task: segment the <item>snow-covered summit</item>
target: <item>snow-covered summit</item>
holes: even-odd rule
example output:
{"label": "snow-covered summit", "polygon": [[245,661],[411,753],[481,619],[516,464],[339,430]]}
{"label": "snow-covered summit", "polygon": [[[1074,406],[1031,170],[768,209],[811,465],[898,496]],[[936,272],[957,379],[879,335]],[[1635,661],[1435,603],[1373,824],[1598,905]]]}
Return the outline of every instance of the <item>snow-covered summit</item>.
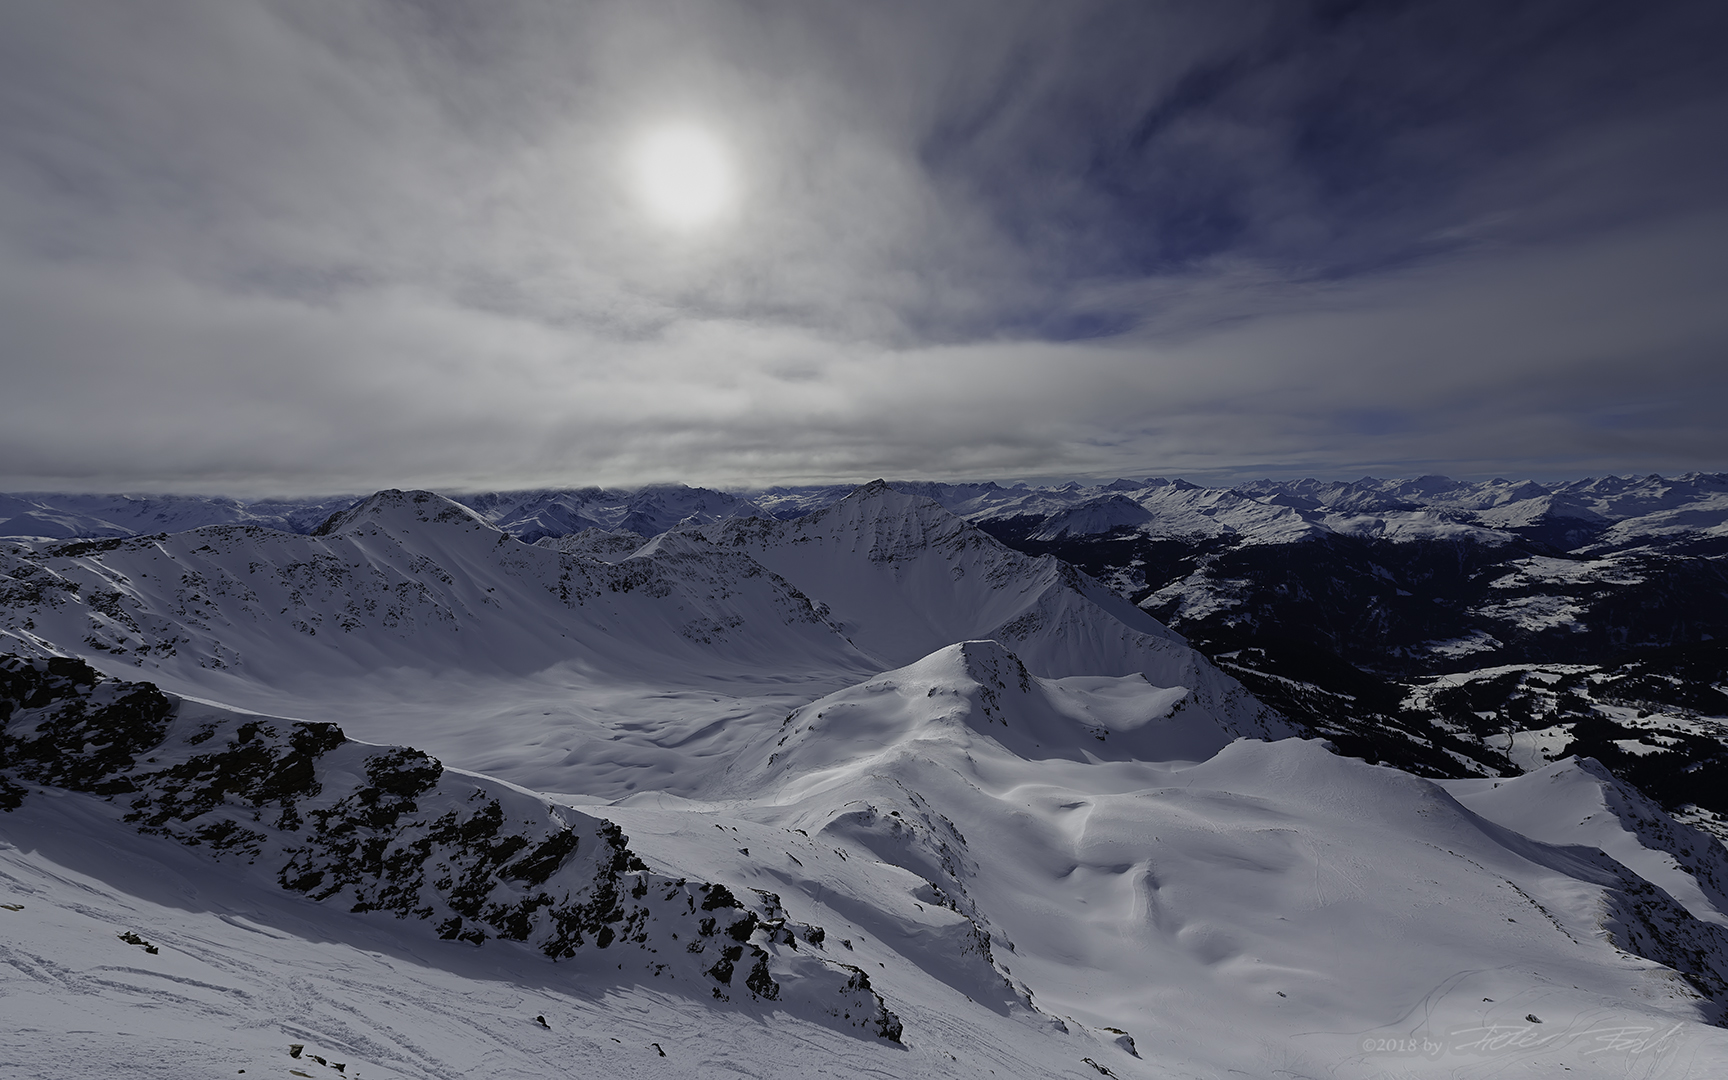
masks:
{"label": "snow-covered summit", "polygon": [[935,502],[878,482],[863,486],[824,511],[786,522],[758,519],[720,523],[703,531],[720,547],[745,552],[810,597],[830,624],[885,667],[905,665],[956,642],[991,639],[1011,649],[1032,672],[1043,677],[1144,675],[1152,685],[1189,687],[1197,711],[1213,717],[1231,734],[1277,737],[1294,733],[1169,630],[1107,588],[1055,558],[1023,556]]}
{"label": "snow-covered summit", "polygon": [[1031,538],[1044,541],[1060,540],[1070,535],[1092,535],[1139,526],[1155,519],[1153,513],[1140,504],[1117,492],[1051,515]]}
{"label": "snow-covered summit", "polygon": [[497,533],[502,532],[479,513],[448,498],[429,491],[388,489],[376,493],[350,508],[333,514],[310,533],[314,536],[342,535],[369,528],[386,531],[394,535],[409,535],[425,525],[461,525]]}
{"label": "snow-covered summit", "polygon": [[1154,687],[1141,674],[1047,679],[1034,676],[1016,655],[996,641],[957,642],[904,667],[827,696],[791,714],[773,756],[776,775],[797,776],[837,767],[856,768],[902,751],[930,754],[929,744],[940,742],[962,751],[985,739],[1022,759],[1204,760],[1233,737],[1208,716],[1182,714],[1187,687]]}

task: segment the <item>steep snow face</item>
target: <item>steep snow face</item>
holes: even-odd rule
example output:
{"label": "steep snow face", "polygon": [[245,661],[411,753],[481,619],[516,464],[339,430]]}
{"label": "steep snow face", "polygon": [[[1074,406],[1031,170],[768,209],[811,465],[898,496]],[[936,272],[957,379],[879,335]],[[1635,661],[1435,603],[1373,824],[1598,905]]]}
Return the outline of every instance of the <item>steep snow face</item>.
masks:
{"label": "steep snow face", "polygon": [[1152,520],[1143,528],[1149,535],[1192,538],[1231,536],[1255,543],[1289,543],[1324,535],[1326,529],[1312,519],[1309,513],[1292,507],[1245,497],[1235,492],[1172,483],[1159,485],[1137,492],[1127,492],[1124,496],[1136,500],[1152,514]]}
{"label": "steep snow face", "polygon": [[848,640],[889,667],[903,665],[956,641],[992,639],[1013,650],[1033,673],[1046,677],[1143,675],[1152,686],[1188,688],[1196,710],[1216,720],[1226,740],[1233,735],[1280,736],[1294,733],[1168,630],[1103,586],[1052,558],[1033,559],[1015,552],[929,500],[903,494],[879,482],[862,488],[825,511],[789,522],[739,521],[711,527],[702,533],[723,549],[743,551],[797,587]]}

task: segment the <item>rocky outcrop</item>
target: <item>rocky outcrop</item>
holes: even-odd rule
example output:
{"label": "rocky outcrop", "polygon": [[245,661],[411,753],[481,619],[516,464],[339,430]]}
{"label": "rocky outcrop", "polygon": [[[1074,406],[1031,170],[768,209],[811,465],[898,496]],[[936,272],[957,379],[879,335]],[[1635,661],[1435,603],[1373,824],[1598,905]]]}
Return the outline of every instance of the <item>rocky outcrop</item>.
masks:
{"label": "rocky outcrop", "polygon": [[788,920],[774,896],[745,891],[749,905],[726,886],[657,874],[632,852],[619,826],[472,774],[451,772],[423,751],[353,742],[334,724],[301,723],[194,705],[169,696],[150,684],[109,680],[78,660],[0,658],[0,808],[15,810],[35,788],[50,787],[104,797],[138,830],[202,849],[215,859],[255,866],[282,888],[358,914],[387,914],[476,947],[493,939],[524,944],[555,960],[572,959],[583,949],[626,949],[632,967],[703,996],[779,1002],[895,1042],[902,1025],[859,971],[821,957],[823,930]]}

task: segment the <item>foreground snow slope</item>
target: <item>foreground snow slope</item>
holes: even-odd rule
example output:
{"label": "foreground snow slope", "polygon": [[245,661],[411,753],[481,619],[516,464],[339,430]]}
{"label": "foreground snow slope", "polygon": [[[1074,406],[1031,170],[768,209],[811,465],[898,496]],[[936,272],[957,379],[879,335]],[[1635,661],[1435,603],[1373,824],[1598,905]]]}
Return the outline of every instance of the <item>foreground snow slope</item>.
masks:
{"label": "foreground snow slope", "polygon": [[752,911],[721,884],[655,875],[629,848],[616,826],[586,814],[552,808],[539,797],[481,777],[451,772],[422,751],[355,744],[333,725],[293,723],[174,701],[150,685],[104,680],[78,661],[0,661],[0,809],[12,811],[48,793],[104,796],[83,812],[210,852],[225,873],[258,889],[280,888],[336,910],[392,915],[405,937],[525,947],[551,960],[629,967],[632,976],[704,999],[767,1002],[817,1021],[895,1041],[902,1027],[854,967],[825,958],[820,929],[786,921],[773,903]]}

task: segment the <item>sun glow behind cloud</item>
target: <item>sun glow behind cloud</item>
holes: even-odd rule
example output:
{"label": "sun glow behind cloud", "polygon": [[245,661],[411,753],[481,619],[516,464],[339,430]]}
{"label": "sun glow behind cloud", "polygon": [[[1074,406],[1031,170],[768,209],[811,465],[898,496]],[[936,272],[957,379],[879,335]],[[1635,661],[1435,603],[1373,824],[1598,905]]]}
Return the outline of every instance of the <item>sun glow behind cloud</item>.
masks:
{"label": "sun glow behind cloud", "polygon": [[692,124],[673,124],[650,129],[637,138],[630,157],[629,180],[640,205],[658,224],[680,229],[693,229],[716,222],[735,206],[737,195],[736,169],[726,147],[713,133]]}
{"label": "sun glow behind cloud", "polygon": [[501,0],[470,20],[443,4],[280,5],[272,0],[164,0],[140,23],[125,0],[85,0],[100,18],[42,1],[17,5],[0,40],[5,137],[0,137],[0,489],[328,491],[387,486],[794,482],[895,476],[1262,475],[1555,475],[1724,467],[1728,430],[1710,401],[1724,399],[1728,212],[1721,64],[1674,0],[1596,23],[1556,0],[1522,6],[1514,29],[1489,0],[1319,7],[1223,1],[1178,18],[1167,5],[841,5]]}

